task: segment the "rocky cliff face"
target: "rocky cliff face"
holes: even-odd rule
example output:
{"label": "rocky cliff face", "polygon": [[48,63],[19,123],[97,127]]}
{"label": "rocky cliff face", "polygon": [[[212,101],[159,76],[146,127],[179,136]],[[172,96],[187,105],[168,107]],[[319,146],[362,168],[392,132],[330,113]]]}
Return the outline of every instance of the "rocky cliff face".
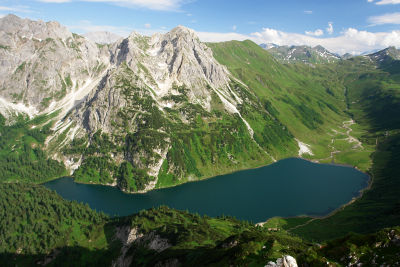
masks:
{"label": "rocky cliff face", "polygon": [[52,110],[61,106],[55,104],[65,99],[72,100],[88,81],[96,78],[108,65],[108,50],[100,49],[96,44],[68,31],[65,27],[56,22],[33,21],[9,15],[0,19],[0,56],[1,60],[0,77],[0,111],[7,116],[14,109],[27,113],[32,116],[46,110]]}
{"label": "rocky cliff face", "polygon": [[140,109],[141,102],[138,98],[138,103],[132,103],[136,100],[123,97],[124,91],[120,90],[124,85],[121,80],[129,83],[139,91],[142,99],[146,97],[161,111],[176,107],[180,104],[173,98],[185,98],[190,104],[198,104],[206,111],[211,111],[212,94],[216,95],[223,103],[226,111],[233,113],[239,113],[235,106],[243,101],[230,88],[229,83],[231,78],[227,70],[213,59],[211,50],[205,44],[201,43],[193,31],[181,26],[166,34],[157,34],[150,37],[142,36],[134,32],[127,38],[115,44],[111,49],[110,63],[112,67],[97,89],[90,92],[84,103],[75,112],[77,118],[89,131],[94,132],[100,129],[106,132],[111,132],[115,129],[111,126],[112,119],[118,112],[117,107],[127,107],[133,104],[137,105],[136,109]]}
{"label": "rocky cliff face", "polygon": [[379,66],[384,67],[391,64],[396,61],[400,60],[400,50],[395,48],[396,47],[389,47],[387,48],[365,56],[369,58]]}

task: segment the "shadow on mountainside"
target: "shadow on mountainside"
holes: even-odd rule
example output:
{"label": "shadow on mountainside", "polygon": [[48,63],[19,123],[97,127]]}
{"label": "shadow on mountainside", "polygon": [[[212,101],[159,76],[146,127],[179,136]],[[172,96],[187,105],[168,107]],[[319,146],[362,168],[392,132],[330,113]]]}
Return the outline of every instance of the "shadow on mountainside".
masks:
{"label": "shadow on mountainside", "polygon": [[114,232],[115,226],[115,222],[109,222],[104,227],[104,234],[105,232],[107,246],[101,249],[93,248],[90,249],[86,247],[78,246],[67,246],[53,249],[49,254],[28,254],[8,253],[6,252],[0,253],[0,266],[58,266],[69,266],[73,267],[80,266],[111,266],[113,260],[117,258],[120,252],[121,246],[121,242],[115,238]]}

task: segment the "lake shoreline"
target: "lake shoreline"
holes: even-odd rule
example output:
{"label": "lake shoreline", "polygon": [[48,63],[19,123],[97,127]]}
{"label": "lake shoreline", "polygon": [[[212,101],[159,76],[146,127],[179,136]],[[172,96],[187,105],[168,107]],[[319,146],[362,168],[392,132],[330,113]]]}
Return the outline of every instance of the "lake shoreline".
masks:
{"label": "lake shoreline", "polygon": [[[56,180],[64,177],[68,177],[73,179],[77,183],[82,184],[95,185],[99,185],[113,187],[118,189],[122,192],[126,194],[145,194],[149,192],[154,191],[180,186],[184,184],[200,182],[211,179],[226,175],[229,175],[241,172],[250,170],[254,170],[266,167],[271,166],[283,160],[294,159],[299,159],[307,161],[314,164],[334,166],[351,168],[355,169],[360,172],[365,174],[369,177],[368,184],[371,178],[368,172],[365,172],[356,167],[349,164],[337,163],[322,163],[309,159],[297,156],[289,157],[281,159],[275,162],[272,162],[268,164],[255,167],[251,167],[233,171],[221,174],[210,176],[205,177],[197,180],[189,180],[185,182],[169,186],[150,189],[151,190],[145,190],[137,192],[127,191],[119,188],[117,184],[104,184],[92,182],[87,182],[79,181],[75,180],[73,176],[67,175],[59,177],[46,181],[40,183],[38,184],[42,185],[50,181]],[[367,187],[369,188],[369,184]]]}
{"label": "lake shoreline", "polygon": [[[198,181],[203,183],[183,183],[181,189],[176,186],[152,190],[144,194],[132,194],[124,192],[114,186],[106,186],[94,183],[84,183],[76,182],[71,176],[65,176],[63,181],[55,181],[43,184],[48,188],[56,191],[66,199],[87,203],[96,210],[105,212],[113,216],[123,216],[136,213],[141,210],[162,205],[181,210],[186,209],[213,217],[218,217],[222,214],[253,222],[267,221],[267,219],[278,216],[285,218],[285,214],[293,213],[295,218],[307,214],[312,218],[321,218],[332,215],[335,211],[351,203],[361,196],[363,192],[370,188],[369,175],[348,166],[337,166],[339,169],[333,168],[332,164],[322,164],[296,157],[292,157],[285,160],[279,160],[279,165],[272,168],[267,168],[273,164],[264,166],[265,170],[255,171],[250,170],[263,168],[249,168],[250,172],[246,174],[245,170],[237,171],[238,175],[229,176],[223,175],[214,177],[219,179],[203,179]],[[284,188],[288,196],[287,200],[278,202],[270,200],[279,199],[279,188]],[[101,198],[87,197],[87,192],[94,192],[94,196],[101,192]],[[311,197],[317,192],[321,197],[330,196],[320,203],[319,198]],[[189,198],[176,201],[182,196],[182,192],[190,192]],[[209,212],[210,203],[202,205],[197,203],[212,202],[212,208]],[[192,201],[187,203],[188,199],[197,199]],[[316,216],[311,214],[322,214],[322,216]],[[117,198],[116,202],[110,205]],[[234,207],[231,203],[236,203]],[[301,203],[310,203],[305,205]]]}
{"label": "lake shoreline", "polygon": [[[285,217],[281,217],[277,216],[267,219],[266,221],[255,223],[255,225],[259,225],[263,226],[265,224],[270,220],[276,218],[286,219],[301,218],[311,218],[311,219],[301,226],[305,225],[315,220],[319,220],[326,219],[334,215],[339,212],[343,209],[352,204],[359,199],[363,197],[364,193],[371,189],[373,182],[373,174],[369,172],[365,172],[361,171],[357,168],[350,165],[343,164],[339,164],[338,166],[346,167],[350,167],[354,168],[368,176],[367,186],[359,191],[359,195],[357,197],[353,197],[350,201],[333,210],[327,214],[325,215],[303,215],[305,214],[300,215]],[[300,226],[296,226],[294,227],[288,230],[299,227]],[[314,161],[308,160],[309,161],[315,163]],[[327,164],[330,165],[335,165],[337,164]]]}

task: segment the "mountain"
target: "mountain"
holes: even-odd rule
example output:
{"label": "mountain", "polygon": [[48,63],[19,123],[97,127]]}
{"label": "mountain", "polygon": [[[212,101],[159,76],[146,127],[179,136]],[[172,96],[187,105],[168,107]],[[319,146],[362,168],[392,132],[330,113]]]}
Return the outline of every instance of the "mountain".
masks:
{"label": "mountain", "polygon": [[[158,34],[148,37],[134,33],[108,47],[100,46],[85,38],[71,33],[59,23],[24,20],[12,15],[1,18],[2,50],[3,60],[1,92],[2,113],[10,123],[16,120],[15,112],[33,116],[50,114],[53,122],[49,136],[41,145],[52,158],[63,162],[74,175],[77,181],[117,185],[125,191],[143,191],[212,176],[252,166],[258,166],[273,162],[283,143],[288,143],[287,149],[297,154],[297,145],[290,132],[264,108],[263,104],[251,90],[214,59],[211,49],[201,42],[192,30],[180,26],[165,34]],[[269,139],[259,139],[262,128],[252,128],[270,126]],[[255,118],[245,118],[241,113],[254,114]]]}
{"label": "mountain", "polygon": [[261,46],[259,47],[261,47],[268,50],[269,49],[278,47],[280,46],[273,43],[263,43],[259,45]]}
{"label": "mountain", "polygon": [[330,52],[321,46],[319,45],[314,47],[304,46],[275,46],[264,48],[268,50],[274,57],[283,62],[293,62],[314,63],[331,63],[340,60],[340,56]]}
{"label": "mountain", "polygon": [[349,59],[355,56],[355,55],[348,53],[345,54],[340,57],[344,60]]}
{"label": "mountain", "polygon": [[394,47],[388,47],[388,48],[381,50],[371,54],[368,54],[367,57],[368,57],[379,65],[383,65],[391,63],[395,61],[400,60],[400,50],[399,50]]}
{"label": "mountain", "polygon": [[8,116],[14,110],[25,112],[31,117],[45,111],[50,111],[61,106],[72,107],[77,100],[84,96],[84,84],[90,89],[89,81],[96,80],[109,64],[109,57],[107,49],[101,49],[96,44],[68,31],[65,27],[56,22],[33,21],[12,15],[8,15],[0,19],[0,53],[2,60],[2,66],[0,70],[0,109],[4,115]]}
{"label": "mountain", "polygon": [[[241,156],[228,147],[226,151],[216,154],[210,153],[219,142],[246,142],[255,155],[266,154],[253,137],[254,131],[241,113],[240,108],[254,109],[261,106],[256,97],[247,91],[246,87],[231,76],[228,71],[213,58],[211,50],[205,45],[201,43],[193,31],[181,26],[166,34],[158,34],[148,37],[133,33],[127,38],[122,40],[111,48],[110,67],[97,88],[89,93],[84,101],[73,110],[63,120],[59,127],[68,131],[71,138],[82,138],[80,142],[94,144],[94,139],[85,137],[99,133],[102,139],[109,139],[113,148],[109,151],[105,151],[103,159],[109,164],[120,164],[125,160],[128,173],[124,180],[111,179],[118,175],[109,168],[109,175],[102,175],[102,179],[109,177],[107,183],[117,183],[119,187],[129,191],[148,190],[156,186],[161,176],[171,177],[173,183],[178,183],[185,179],[195,179],[221,172],[216,168],[214,173],[209,173],[210,165],[223,161],[224,169],[228,165],[235,166]],[[89,174],[94,154],[90,153],[82,155],[73,153],[66,156],[74,162],[81,162],[81,168],[77,170],[76,179],[97,179]],[[205,146],[210,146],[205,153],[196,148],[196,139]],[[136,184],[131,181],[132,174],[140,179]],[[241,140],[237,139],[237,135],[231,126],[240,132]],[[73,144],[66,151],[75,149]]]}
{"label": "mountain", "polygon": [[[172,266],[180,264],[197,266],[214,265],[276,266],[295,260],[302,266],[343,266],[375,263],[379,265],[398,265],[400,231],[399,173],[400,145],[400,83],[398,49],[389,48],[367,56],[358,56],[325,64],[298,61],[295,65],[277,59],[268,51],[251,41],[202,44],[192,30],[179,26],[167,33],[148,37],[134,33],[109,45],[102,45],[72,33],[56,22],[33,21],[10,15],[0,19],[0,108],[0,262],[10,266],[51,265],[123,265]],[[347,164],[371,175],[371,182],[362,195],[325,217],[272,218],[262,226],[225,217],[213,218],[160,207],[122,218],[110,218],[94,211],[85,205],[67,201],[38,184],[66,175],[72,175],[77,182],[117,186],[126,192],[142,192],[157,188],[166,187],[247,168],[258,167],[287,157],[300,157],[317,162]],[[282,192],[282,202],[285,197],[285,188]],[[323,48],[316,49],[324,55]]]}
{"label": "mountain", "polygon": [[374,50],[369,50],[364,52],[360,54],[358,54],[362,56],[372,54],[377,52],[383,49],[372,49]]}
{"label": "mountain", "polygon": [[122,38],[122,37],[116,34],[110,32],[104,31],[97,31],[95,32],[90,32],[83,34],[84,37],[96,43],[101,44],[109,44],[113,43]]}
{"label": "mountain", "polygon": [[[52,159],[62,163],[78,182],[114,185],[127,192],[141,192],[214,176],[246,168],[262,166],[290,156],[300,156],[324,162],[335,160],[330,147],[332,129],[339,129],[349,118],[345,111],[344,90],[338,79],[323,79],[331,70],[310,68],[306,65],[294,67],[279,63],[266,51],[252,42],[203,44],[192,30],[179,26],[165,34],[156,34],[150,37],[135,33],[108,46],[97,45],[90,40],[72,33],[57,23],[25,20],[14,16],[5,16],[0,23],[3,37],[0,52],[5,58],[2,70],[1,110],[8,124],[18,120],[14,112],[42,117],[33,122],[19,121],[19,131],[35,136],[31,130],[40,131],[40,137],[33,142],[24,139],[16,146],[11,137],[9,127],[3,130],[10,137],[7,148],[18,147],[23,151],[27,145],[46,152]],[[369,165],[366,154],[356,165],[362,169],[367,169]],[[341,153],[352,153],[352,143],[342,145]],[[316,46],[315,51],[326,51]],[[47,166],[53,166],[54,162],[47,162]],[[350,163],[344,157],[342,163]],[[45,154],[40,154],[45,162]]]}

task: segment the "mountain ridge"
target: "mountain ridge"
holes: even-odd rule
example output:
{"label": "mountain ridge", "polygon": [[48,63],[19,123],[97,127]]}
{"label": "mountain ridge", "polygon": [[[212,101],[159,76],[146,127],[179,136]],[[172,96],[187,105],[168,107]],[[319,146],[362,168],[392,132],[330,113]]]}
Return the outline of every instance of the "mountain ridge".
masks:
{"label": "mountain ridge", "polygon": [[265,49],[269,51],[274,57],[281,61],[286,62],[293,62],[312,63],[310,64],[317,63],[330,63],[335,62],[341,59],[340,56],[330,52],[326,49],[320,45],[313,47],[304,45],[300,46],[293,45],[291,46],[280,46],[276,45],[268,46],[262,46],[263,44],[259,45]]}

